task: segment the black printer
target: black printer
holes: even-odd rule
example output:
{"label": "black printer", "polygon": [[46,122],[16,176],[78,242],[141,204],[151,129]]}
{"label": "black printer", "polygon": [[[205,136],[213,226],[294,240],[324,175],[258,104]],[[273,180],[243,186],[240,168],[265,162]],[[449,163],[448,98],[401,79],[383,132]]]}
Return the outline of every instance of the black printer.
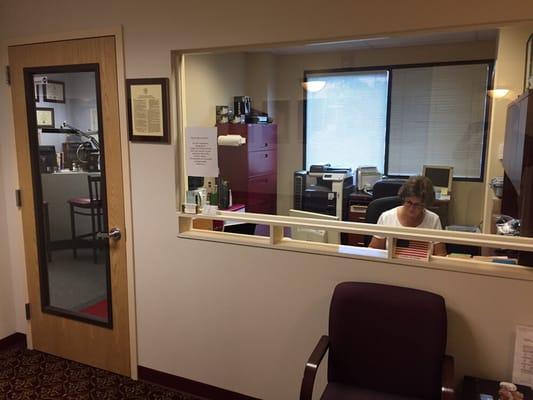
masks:
{"label": "black printer", "polygon": [[329,164],[323,164],[321,165],[312,165],[309,170],[296,171],[294,174],[294,209],[336,216],[341,220],[347,220],[349,195],[354,190],[354,175],[351,168],[333,167]]}

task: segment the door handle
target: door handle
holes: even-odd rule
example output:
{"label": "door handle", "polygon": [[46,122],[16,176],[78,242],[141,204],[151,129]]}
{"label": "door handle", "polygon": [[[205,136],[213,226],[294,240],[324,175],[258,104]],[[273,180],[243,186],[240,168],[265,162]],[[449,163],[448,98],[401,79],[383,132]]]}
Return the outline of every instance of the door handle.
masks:
{"label": "door handle", "polygon": [[107,238],[112,239],[116,241],[120,240],[122,236],[120,229],[119,229],[115,227],[113,228],[111,228],[111,229],[108,233],[102,232],[99,234],[100,238]]}

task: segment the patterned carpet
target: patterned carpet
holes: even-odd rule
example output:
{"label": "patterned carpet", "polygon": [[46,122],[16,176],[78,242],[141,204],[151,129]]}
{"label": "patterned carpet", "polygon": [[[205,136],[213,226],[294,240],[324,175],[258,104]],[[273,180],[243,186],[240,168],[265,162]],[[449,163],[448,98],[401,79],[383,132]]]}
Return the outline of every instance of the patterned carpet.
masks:
{"label": "patterned carpet", "polygon": [[0,400],[47,400],[58,399],[81,400],[88,399],[109,400],[122,399],[155,400],[206,400],[201,398],[142,382],[134,381],[125,377],[94,368],[36,351],[16,348],[0,352]]}

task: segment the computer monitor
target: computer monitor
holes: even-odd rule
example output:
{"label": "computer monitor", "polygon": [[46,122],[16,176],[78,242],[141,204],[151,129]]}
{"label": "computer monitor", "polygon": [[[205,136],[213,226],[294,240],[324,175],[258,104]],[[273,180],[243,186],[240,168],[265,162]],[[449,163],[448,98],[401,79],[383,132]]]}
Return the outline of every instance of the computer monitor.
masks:
{"label": "computer monitor", "polygon": [[[291,230],[292,239],[299,240],[304,240],[316,242],[340,244],[340,232],[334,231],[329,231],[325,229],[318,229],[303,227],[293,227]],[[304,218],[310,218],[335,221],[340,219],[336,216],[299,210],[291,209],[289,211],[289,216]]]}
{"label": "computer monitor", "polygon": [[433,184],[436,193],[441,193],[445,189],[448,194],[451,193],[452,186],[453,172],[453,166],[440,166],[424,165],[423,170],[423,175],[431,180]]}
{"label": "computer monitor", "polygon": [[56,155],[55,146],[51,145],[39,145],[39,164],[41,173],[47,173],[54,172],[54,169],[58,167],[57,163],[57,159]]}

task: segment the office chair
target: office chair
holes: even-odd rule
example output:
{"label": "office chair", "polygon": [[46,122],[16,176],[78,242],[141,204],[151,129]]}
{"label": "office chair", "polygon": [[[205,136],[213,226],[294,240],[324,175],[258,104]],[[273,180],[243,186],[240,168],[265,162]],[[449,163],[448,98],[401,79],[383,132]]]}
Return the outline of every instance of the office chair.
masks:
{"label": "office chair", "polygon": [[[399,197],[395,195],[396,196],[385,197],[379,198],[370,202],[367,208],[366,213],[365,222],[367,223],[376,224],[379,218],[382,213],[395,207],[400,206],[402,202]],[[365,235],[364,242],[366,247],[370,243],[372,236]]]}
{"label": "office chair", "polygon": [[386,400],[432,400],[443,399],[450,400],[454,398],[453,379],[453,358],[445,355],[447,331],[447,319],[444,299],[440,296],[429,292],[409,288],[370,283],[346,282],[338,284],[332,296],[329,319],[329,336],[322,336],[306,364],[299,400],[311,400],[315,376],[320,363],[328,349],[328,382],[321,400],[341,399]]}
{"label": "office chair", "polygon": [[[68,200],[70,207],[71,231],[73,254],[74,258],[77,258],[77,240],[90,237],[93,250],[93,255],[94,263],[97,263],[98,233],[103,231],[103,223],[102,219],[103,213],[101,194],[101,176],[96,176],[88,175],[89,197],[76,197]],[[77,236],[76,229],[76,215],[87,216],[91,217],[91,232]]]}
{"label": "office chair", "polygon": [[375,183],[372,189],[372,200],[375,200],[384,197],[396,196],[401,186],[405,183],[406,179],[381,179]]}

